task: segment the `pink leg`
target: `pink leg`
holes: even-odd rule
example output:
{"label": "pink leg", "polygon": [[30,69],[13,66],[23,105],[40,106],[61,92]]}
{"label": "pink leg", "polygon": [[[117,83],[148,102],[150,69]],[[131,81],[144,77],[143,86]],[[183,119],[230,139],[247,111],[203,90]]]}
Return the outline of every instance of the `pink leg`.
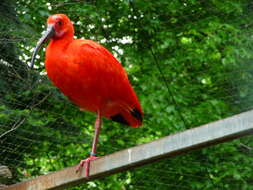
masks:
{"label": "pink leg", "polygon": [[96,150],[98,141],[99,133],[101,125],[101,115],[99,110],[97,113],[97,118],[95,122],[95,131],[93,140],[92,149],[90,156],[90,157],[84,160],[81,160],[77,168],[76,172],[78,172],[82,166],[83,168],[86,163],[86,177],[90,176],[89,175],[90,161],[95,160],[93,159],[99,158],[96,155]]}

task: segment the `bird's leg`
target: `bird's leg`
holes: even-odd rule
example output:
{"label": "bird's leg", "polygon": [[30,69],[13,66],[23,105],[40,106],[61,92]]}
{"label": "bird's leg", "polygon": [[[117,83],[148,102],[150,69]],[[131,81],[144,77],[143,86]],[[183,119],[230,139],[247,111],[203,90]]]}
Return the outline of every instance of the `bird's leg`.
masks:
{"label": "bird's leg", "polygon": [[99,158],[96,155],[96,150],[98,141],[99,133],[101,125],[101,115],[99,110],[97,113],[97,118],[95,122],[95,126],[94,124],[95,129],[93,141],[92,148],[90,155],[90,157],[84,160],[81,160],[77,168],[76,172],[78,172],[82,166],[83,167],[86,163],[86,177],[90,176],[89,175],[90,161],[95,160],[93,159]]}

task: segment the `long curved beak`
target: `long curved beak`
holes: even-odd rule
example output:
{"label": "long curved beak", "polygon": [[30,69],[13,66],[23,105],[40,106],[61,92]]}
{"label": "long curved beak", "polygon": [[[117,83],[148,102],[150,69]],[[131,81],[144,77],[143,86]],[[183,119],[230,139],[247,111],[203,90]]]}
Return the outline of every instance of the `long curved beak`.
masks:
{"label": "long curved beak", "polygon": [[43,44],[49,40],[54,36],[55,32],[53,25],[48,25],[46,32],[45,32],[38,42],[36,46],[33,54],[32,57],[31,62],[31,66],[30,64],[31,69],[33,69],[35,58],[41,48]]}

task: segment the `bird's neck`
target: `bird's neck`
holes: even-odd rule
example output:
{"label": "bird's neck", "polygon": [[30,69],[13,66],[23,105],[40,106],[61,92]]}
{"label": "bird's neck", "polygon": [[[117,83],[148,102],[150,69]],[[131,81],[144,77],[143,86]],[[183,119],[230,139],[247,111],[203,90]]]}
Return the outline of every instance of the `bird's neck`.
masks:
{"label": "bird's neck", "polygon": [[71,38],[64,38],[62,39],[52,39],[49,44],[46,50],[46,70],[48,70],[50,68],[60,68],[65,62],[67,56],[67,51],[69,46],[73,41],[75,39]]}
{"label": "bird's neck", "polygon": [[62,39],[52,39],[49,44],[46,50],[46,56],[45,65],[47,73],[49,77],[57,87],[58,86],[62,83],[65,77],[66,73],[67,70],[61,69],[64,68],[65,68],[68,63],[68,50],[69,46],[73,41],[75,39],[71,38],[64,38]]}
{"label": "bird's neck", "polygon": [[66,50],[66,49],[70,43],[74,40],[72,36],[66,36],[66,37],[59,39],[52,39],[50,42],[48,47],[51,49],[54,49],[58,51],[62,51]]}

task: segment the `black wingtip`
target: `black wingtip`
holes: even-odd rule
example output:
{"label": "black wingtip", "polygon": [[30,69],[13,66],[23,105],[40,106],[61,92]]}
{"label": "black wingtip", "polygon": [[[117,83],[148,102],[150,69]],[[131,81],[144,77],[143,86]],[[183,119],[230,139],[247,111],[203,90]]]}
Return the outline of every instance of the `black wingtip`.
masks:
{"label": "black wingtip", "polygon": [[121,114],[117,114],[115,115],[110,117],[112,121],[114,121],[120,123],[124,125],[129,125],[129,124],[124,118]]}
{"label": "black wingtip", "polygon": [[131,111],[131,115],[137,119],[138,120],[142,122],[143,120],[142,114],[141,111],[140,111],[136,108],[135,108]]}

